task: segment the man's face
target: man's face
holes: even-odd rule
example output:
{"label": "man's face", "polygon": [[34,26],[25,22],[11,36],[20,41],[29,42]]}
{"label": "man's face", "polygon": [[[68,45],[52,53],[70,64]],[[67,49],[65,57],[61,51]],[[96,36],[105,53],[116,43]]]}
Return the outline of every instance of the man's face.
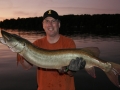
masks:
{"label": "man's face", "polygon": [[51,17],[46,17],[43,21],[43,28],[45,31],[47,35],[52,36],[56,36],[54,35],[59,34],[60,23],[59,20],[55,19]]}

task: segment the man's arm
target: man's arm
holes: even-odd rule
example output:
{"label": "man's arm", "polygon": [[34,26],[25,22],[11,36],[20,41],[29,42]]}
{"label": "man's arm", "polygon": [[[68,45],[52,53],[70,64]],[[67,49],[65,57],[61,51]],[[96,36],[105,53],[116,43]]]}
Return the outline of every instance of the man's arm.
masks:
{"label": "man's arm", "polygon": [[23,68],[27,70],[31,68],[33,65],[25,60],[23,57],[18,54],[17,55],[17,64],[20,63],[23,67]]}

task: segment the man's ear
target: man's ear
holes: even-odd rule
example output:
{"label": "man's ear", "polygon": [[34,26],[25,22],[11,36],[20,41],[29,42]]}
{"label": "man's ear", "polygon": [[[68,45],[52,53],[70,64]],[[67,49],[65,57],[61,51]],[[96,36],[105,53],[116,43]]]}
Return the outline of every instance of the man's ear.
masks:
{"label": "man's ear", "polygon": [[59,22],[59,29],[61,25],[60,22],[59,20]]}

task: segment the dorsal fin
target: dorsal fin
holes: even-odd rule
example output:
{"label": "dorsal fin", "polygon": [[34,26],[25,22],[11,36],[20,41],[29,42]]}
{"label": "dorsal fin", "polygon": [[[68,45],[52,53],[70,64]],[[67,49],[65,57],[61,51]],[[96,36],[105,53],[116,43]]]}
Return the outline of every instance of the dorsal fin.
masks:
{"label": "dorsal fin", "polygon": [[92,54],[96,57],[99,57],[100,53],[100,51],[98,47],[84,47],[86,48],[82,48],[82,50],[86,51]]}

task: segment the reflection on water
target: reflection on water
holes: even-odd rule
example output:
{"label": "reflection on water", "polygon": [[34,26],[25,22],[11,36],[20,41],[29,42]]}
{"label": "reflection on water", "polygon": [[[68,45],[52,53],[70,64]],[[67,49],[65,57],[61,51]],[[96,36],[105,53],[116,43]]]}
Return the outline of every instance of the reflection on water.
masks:
{"label": "reflection on water", "polygon": [[[16,53],[11,52],[7,47],[1,44],[0,45],[0,90],[36,90],[37,85],[36,80],[36,67],[31,68],[33,69],[27,70],[27,71],[23,69],[21,65],[18,65],[17,67],[16,60]],[[107,61],[111,61],[120,64],[120,38],[118,37],[111,37],[107,38],[97,37],[90,36],[86,37],[79,35],[76,35],[72,36],[67,36],[73,38],[76,44],[77,48],[90,47],[97,47],[99,48],[101,52],[100,57],[101,58]],[[95,67],[97,79],[92,78],[90,75],[89,76],[85,70],[81,70],[81,71],[76,73],[75,76],[75,82],[76,90],[89,90],[87,89],[94,90],[103,90],[110,89],[119,90],[118,88],[111,83],[103,71]],[[42,33],[36,34],[33,32],[30,33],[26,32],[17,32],[9,31],[9,32],[17,34],[31,41],[32,42],[37,39],[40,38],[41,38],[45,35]]]}

